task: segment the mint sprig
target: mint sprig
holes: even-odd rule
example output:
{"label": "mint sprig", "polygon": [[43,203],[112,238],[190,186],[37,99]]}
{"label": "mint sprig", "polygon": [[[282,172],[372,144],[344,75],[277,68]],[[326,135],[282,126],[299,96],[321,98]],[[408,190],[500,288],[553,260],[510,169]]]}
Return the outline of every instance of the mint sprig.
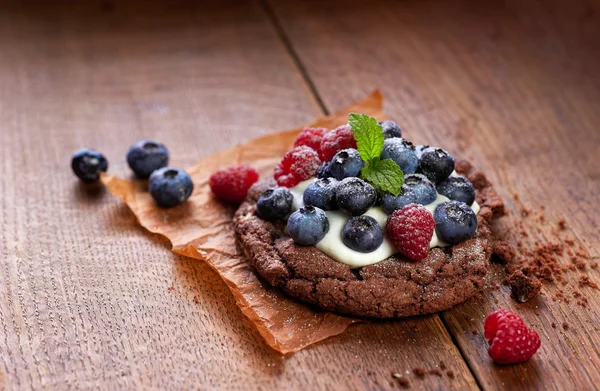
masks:
{"label": "mint sprig", "polygon": [[387,192],[396,196],[400,194],[404,179],[404,175],[400,167],[392,159],[379,159],[384,145],[384,137],[382,129],[375,119],[364,114],[350,113],[348,122],[352,129],[354,137],[357,142],[357,148],[362,160],[366,163],[361,172],[361,177],[369,183],[379,190]]}
{"label": "mint sprig", "polygon": [[363,161],[367,163],[379,158],[384,144],[384,136],[381,126],[377,123],[376,119],[365,114],[350,113],[348,122],[352,129],[356,141],[359,153]]}

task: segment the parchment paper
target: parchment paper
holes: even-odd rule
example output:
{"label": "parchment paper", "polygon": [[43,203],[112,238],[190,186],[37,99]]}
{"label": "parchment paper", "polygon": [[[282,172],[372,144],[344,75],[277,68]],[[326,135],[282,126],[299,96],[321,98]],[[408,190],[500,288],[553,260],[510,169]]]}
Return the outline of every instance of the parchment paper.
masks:
{"label": "parchment paper", "polygon": [[[298,351],[312,344],[343,332],[349,325],[360,320],[314,309],[289,298],[260,280],[236,248],[232,219],[235,208],[224,204],[213,197],[208,184],[209,177],[216,170],[240,163],[248,164],[257,169],[263,178],[271,175],[274,167],[291,147],[301,128],[270,134],[207,157],[188,170],[195,186],[193,194],[187,202],[177,207],[169,209],[158,208],[147,191],[144,182],[130,181],[104,174],[102,180],[111,193],[123,199],[136,216],[140,224],[151,232],[162,234],[170,240],[174,252],[205,261],[222,277],[229,287],[243,313],[251,320],[267,343],[276,350],[284,354]],[[307,126],[333,128],[346,123],[349,112],[361,112],[380,119],[384,118],[382,111],[382,95],[376,90],[367,97],[330,116],[320,118]]]}

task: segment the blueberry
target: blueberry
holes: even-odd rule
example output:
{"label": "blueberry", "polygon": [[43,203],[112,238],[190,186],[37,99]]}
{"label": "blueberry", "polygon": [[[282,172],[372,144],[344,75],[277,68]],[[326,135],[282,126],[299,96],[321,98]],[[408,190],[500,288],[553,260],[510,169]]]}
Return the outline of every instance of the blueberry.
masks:
{"label": "blueberry", "polygon": [[360,156],[359,152],[355,149],[349,148],[351,149],[345,149],[337,152],[329,164],[328,169],[331,176],[339,180],[349,177],[355,177],[359,175],[360,171],[364,165],[364,163]]}
{"label": "blueberry", "polygon": [[477,227],[477,218],[474,212],[466,203],[458,201],[449,201],[439,204],[436,208],[433,215],[436,226],[435,230],[438,237],[445,242],[452,244],[457,244],[473,236]]}
{"label": "blueberry", "polygon": [[291,213],[293,204],[293,195],[287,188],[281,187],[277,187],[275,188],[265,190],[259,197],[256,204],[257,212],[258,216],[266,220],[271,221],[279,220],[284,218]]}
{"label": "blueberry", "polygon": [[303,199],[305,205],[312,205],[325,210],[332,210],[337,209],[337,206],[335,198],[335,188],[338,182],[335,178],[323,178],[317,180],[308,186],[304,192]]}
{"label": "blueberry", "polygon": [[415,172],[418,166],[418,159],[416,155],[414,146],[407,140],[399,138],[385,139],[383,150],[381,154],[381,159],[391,159],[399,165],[404,174],[410,174]]}
{"label": "blueberry", "polygon": [[127,154],[127,162],[130,167],[139,178],[147,178],[157,169],[167,166],[169,159],[169,152],[163,144],[149,140],[141,140],[131,146]]}
{"label": "blueberry", "polygon": [[439,193],[451,199],[451,200],[462,201],[468,205],[472,205],[475,199],[475,189],[470,181],[464,177],[460,176],[451,176],[438,184],[436,188]]}
{"label": "blueberry", "polygon": [[386,121],[381,121],[377,123],[382,127],[382,128],[385,139],[394,138],[401,138],[402,136],[402,132],[400,127],[393,121],[388,120]]}
{"label": "blueberry", "polygon": [[418,174],[410,174],[404,177],[404,183],[401,190],[401,193],[397,196],[387,193],[382,194],[380,197],[380,203],[383,210],[388,214],[392,214],[395,210],[400,209],[409,204],[414,203],[424,205],[430,204],[435,201],[437,197],[437,193],[433,185],[425,176]]}
{"label": "blueberry", "polygon": [[410,174],[404,177],[404,183],[403,187],[408,187],[412,189],[415,195],[415,203],[423,205],[427,205],[435,201],[437,197],[437,193],[435,188],[433,184],[423,175],[419,174]]}
{"label": "blueberry", "polygon": [[156,202],[160,207],[169,208],[180,204],[186,201],[190,196],[193,190],[193,184],[189,175],[183,170],[175,168],[165,167],[153,172],[149,179],[148,186],[150,193]]}
{"label": "blueberry", "polygon": [[438,183],[450,176],[454,169],[454,159],[448,153],[448,152],[440,148],[429,147],[423,150],[419,159],[418,172],[424,174],[428,179],[434,183]]}
{"label": "blueberry", "polygon": [[309,205],[301,208],[290,215],[287,224],[287,229],[290,236],[297,244],[309,246],[316,244],[324,237],[329,230],[329,222],[327,216],[323,210]]}
{"label": "blueberry", "polygon": [[401,190],[401,193],[397,196],[387,193],[381,194],[380,200],[381,208],[388,214],[392,214],[395,210],[400,209],[409,204],[416,203],[416,195],[413,189],[404,185]]}
{"label": "blueberry", "polygon": [[366,212],[369,208],[375,204],[377,197],[375,190],[370,184],[356,177],[352,177],[342,180],[336,187],[336,201],[340,209],[346,213],[356,216],[360,215]]}
{"label": "blueberry", "polygon": [[329,162],[325,162],[323,163],[317,167],[315,175],[318,178],[326,178],[331,177],[331,175],[329,169]]}
{"label": "blueberry", "polygon": [[90,149],[81,149],[74,153],[72,157],[71,166],[76,176],[86,183],[92,183],[99,180],[101,172],[106,172],[108,167],[108,163],[105,157],[100,152]]}
{"label": "blueberry", "polygon": [[345,245],[353,250],[365,253],[375,251],[383,243],[383,229],[373,217],[363,215],[361,216],[353,217],[344,224],[342,231],[342,240]]}

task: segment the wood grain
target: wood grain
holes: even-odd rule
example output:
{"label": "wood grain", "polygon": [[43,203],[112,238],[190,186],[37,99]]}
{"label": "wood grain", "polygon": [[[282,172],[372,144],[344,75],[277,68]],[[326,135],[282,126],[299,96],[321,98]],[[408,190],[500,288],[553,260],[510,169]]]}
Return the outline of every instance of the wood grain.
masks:
{"label": "wood grain", "polygon": [[413,380],[413,387],[476,389],[476,383],[438,316],[424,317],[398,322],[375,322],[352,327],[347,333],[287,358],[270,350],[237,308],[227,288],[205,264],[172,254],[165,243],[141,229],[128,209],[101,187],[83,187],[68,169],[71,152],[80,147],[96,147],[108,156],[111,174],[129,175],[123,158],[130,143],[144,137],[162,140],[170,147],[173,165],[187,167],[206,155],[273,130],[294,127],[322,114],[259,4],[231,1],[195,2],[54,2],[24,3],[0,2],[0,226],[2,230],[0,249],[0,369],[5,374],[6,390],[45,389],[392,389],[398,387],[390,372],[406,372],[419,365],[432,370],[443,360],[456,376],[452,379],[431,375],[422,380]]}
{"label": "wood grain", "polygon": [[[525,248],[547,240],[562,243],[570,237],[588,251],[586,271],[568,272],[568,286],[547,284],[540,299],[521,305],[513,304],[506,289],[457,307],[441,315],[482,387],[488,389],[596,389],[600,378],[600,335],[598,331],[600,307],[597,290],[577,287],[578,278],[583,274],[600,284],[600,273],[589,266],[600,257],[600,214],[590,208],[600,192],[600,165],[596,157],[600,144],[600,22],[598,2],[547,2],[439,1],[393,2],[271,2],[274,12],[327,107],[333,110],[355,99],[374,86],[380,86],[390,101],[385,111],[404,126],[406,136],[415,142],[439,145],[472,161],[489,176],[514,212],[496,228],[501,231],[523,222],[529,237],[520,239],[515,231],[508,237],[514,241],[523,240]],[[541,334],[542,348],[535,358],[525,365],[503,367],[492,365],[487,355],[487,345],[482,334],[482,321],[486,313],[499,307],[509,307],[519,312]],[[576,305],[571,293],[578,289],[590,299],[589,309]],[[552,301],[559,287],[571,298],[570,303]],[[566,219],[568,230],[559,236],[556,222],[560,218]],[[533,210],[533,215],[523,219],[519,213],[521,208]],[[538,219],[542,207],[546,207],[543,222]],[[571,325],[567,331],[561,328],[564,321]],[[512,199],[513,192],[519,193],[519,201]],[[571,263],[565,256],[560,259],[565,265]]]}

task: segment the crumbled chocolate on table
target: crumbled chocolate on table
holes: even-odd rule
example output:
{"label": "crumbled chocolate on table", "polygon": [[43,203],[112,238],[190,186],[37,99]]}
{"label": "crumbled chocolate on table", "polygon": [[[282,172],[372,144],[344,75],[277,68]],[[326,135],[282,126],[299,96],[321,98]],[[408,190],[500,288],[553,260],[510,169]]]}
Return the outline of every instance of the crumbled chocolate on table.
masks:
{"label": "crumbled chocolate on table", "polygon": [[398,384],[405,389],[410,388],[410,381],[408,377],[400,373],[393,373],[392,376],[393,377],[396,379],[397,379]]}
{"label": "crumbled chocolate on table", "polygon": [[[517,205],[518,215],[508,212],[515,220],[510,228],[504,225],[494,230],[495,242],[493,246],[493,255],[492,260],[499,264],[504,265],[507,276],[505,283],[511,287],[511,295],[518,302],[523,302],[531,299],[541,292],[544,283],[557,288],[550,288],[553,293],[552,301],[562,301],[569,304],[570,298],[575,299],[577,304],[583,307],[588,308],[588,299],[584,296],[585,291],[573,291],[576,280],[566,277],[571,273],[586,273],[589,269],[598,269],[598,262],[591,262],[585,248],[571,237],[567,237],[567,224],[564,217],[555,222],[557,228],[549,232],[541,229],[541,224],[547,224],[543,205],[535,208],[527,208],[522,202],[518,193],[513,192],[512,197]],[[585,276],[578,276],[580,287],[586,286],[593,288],[596,284]],[[548,239],[542,241],[542,235],[547,235]]]}
{"label": "crumbled chocolate on table", "polygon": [[493,255],[492,259],[498,263],[503,264],[507,264],[512,263],[515,257],[515,251],[509,243],[505,241],[499,241],[494,244],[493,251]]}
{"label": "crumbled chocolate on table", "polygon": [[542,284],[538,278],[525,275],[521,270],[517,270],[510,275],[506,281],[511,288],[511,295],[517,302],[524,303],[535,297],[541,292]]}

